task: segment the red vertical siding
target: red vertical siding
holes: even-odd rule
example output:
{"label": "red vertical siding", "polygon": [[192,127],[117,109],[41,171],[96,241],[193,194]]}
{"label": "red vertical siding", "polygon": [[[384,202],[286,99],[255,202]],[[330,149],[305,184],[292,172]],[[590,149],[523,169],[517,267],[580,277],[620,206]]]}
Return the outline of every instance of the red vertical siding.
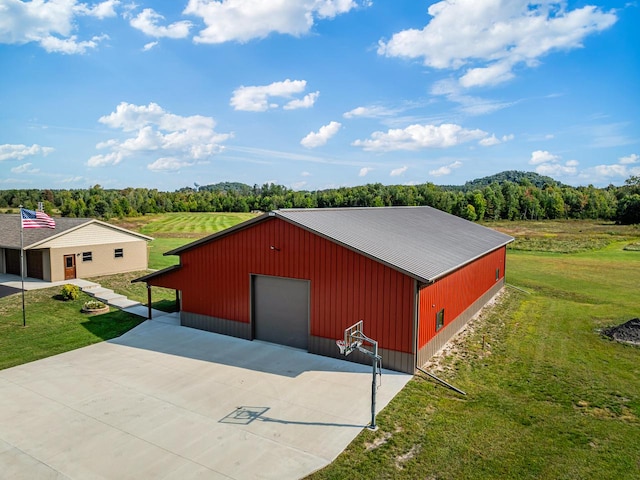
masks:
{"label": "red vertical siding", "polygon": [[365,334],[380,341],[379,347],[413,354],[413,319],[412,308],[414,297],[413,280],[399,272],[278,218],[271,218],[180,254],[182,268],[150,283],[182,290],[182,309],[188,312],[246,323],[250,322],[250,275],[257,274],[311,280],[310,335],[334,339],[342,338],[345,328],[361,319],[365,321]]}
{"label": "red vertical siding", "polygon": [[430,285],[420,290],[419,299],[419,317],[418,348],[421,348],[437,335],[436,328],[436,313],[444,308],[445,312],[445,323],[440,332],[474,302],[496,284],[496,269],[499,269],[499,280],[504,278],[506,246],[492,252]]}

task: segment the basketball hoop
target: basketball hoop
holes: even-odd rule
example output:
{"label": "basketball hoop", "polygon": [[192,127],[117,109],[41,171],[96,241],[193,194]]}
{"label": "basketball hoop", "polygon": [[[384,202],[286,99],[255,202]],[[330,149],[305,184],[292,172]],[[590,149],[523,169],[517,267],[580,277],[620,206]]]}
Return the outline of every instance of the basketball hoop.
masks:
{"label": "basketball hoop", "polygon": [[[344,334],[344,339],[336,340],[336,344],[339,348],[340,354],[345,356],[349,355],[352,351],[357,350],[371,357],[373,370],[372,373],[371,413],[371,424],[367,427],[375,431],[377,428],[375,421],[376,389],[377,391],[376,380],[376,376],[381,374],[381,362],[382,358],[378,353],[378,342],[366,336],[363,332],[363,319],[355,324],[345,329]],[[362,346],[365,341],[372,346],[372,351]]]}

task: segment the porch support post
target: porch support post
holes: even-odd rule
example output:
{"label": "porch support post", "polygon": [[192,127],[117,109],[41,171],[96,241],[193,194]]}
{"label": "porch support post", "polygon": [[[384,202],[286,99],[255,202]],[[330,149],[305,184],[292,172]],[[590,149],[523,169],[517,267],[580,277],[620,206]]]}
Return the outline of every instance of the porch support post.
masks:
{"label": "porch support post", "polygon": [[152,297],[151,286],[148,282],[147,285],[147,292],[148,312],[148,319],[151,320],[152,318]]}

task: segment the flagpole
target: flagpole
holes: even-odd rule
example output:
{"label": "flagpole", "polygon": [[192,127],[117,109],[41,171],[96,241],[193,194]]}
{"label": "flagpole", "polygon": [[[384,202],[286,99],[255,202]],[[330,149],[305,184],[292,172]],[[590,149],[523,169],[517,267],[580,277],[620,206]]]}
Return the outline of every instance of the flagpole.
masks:
{"label": "flagpole", "polygon": [[23,323],[23,327],[26,327],[26,317],[25,304],[24,281],[24,261],[23,230],[22,209],[22,205],[20,205],[20,227],[21,239],[20,262],[21,281],[22,299],[22,309]]}

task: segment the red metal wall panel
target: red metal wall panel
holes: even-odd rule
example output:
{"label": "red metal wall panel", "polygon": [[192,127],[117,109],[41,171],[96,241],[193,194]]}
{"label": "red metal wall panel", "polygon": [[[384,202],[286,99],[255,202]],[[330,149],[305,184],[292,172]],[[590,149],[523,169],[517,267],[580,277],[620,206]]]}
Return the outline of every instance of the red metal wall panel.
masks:
{"label": "red metal wall panel", "polygon": [[[445,326],[438,331],[442,332],[459,315],[500,280],[504,277],[506,246],[492,252],[430,285],[421,289],[419,295],[419,314],[418,347],[420,349],[436,336],[436,313],[445,308]],[[496,280],[496,269],[500,270]]]}
{"label": "red metal wall panel", "polygon": [[365,334],[378,341],[381,348],[408,353],[413,353],[413,310],[414,294],[413,279],[399,272],[278,218],[270,218],[251,226],[181,253],[182,268],[152,281],[153,285],[182,290],[182,309],[189,312],[246,323],[250,321],[250,275],[255,274],[311,280],[310,335],[334,339],[342,338],[345,328],[361,319],[365,322]]}

